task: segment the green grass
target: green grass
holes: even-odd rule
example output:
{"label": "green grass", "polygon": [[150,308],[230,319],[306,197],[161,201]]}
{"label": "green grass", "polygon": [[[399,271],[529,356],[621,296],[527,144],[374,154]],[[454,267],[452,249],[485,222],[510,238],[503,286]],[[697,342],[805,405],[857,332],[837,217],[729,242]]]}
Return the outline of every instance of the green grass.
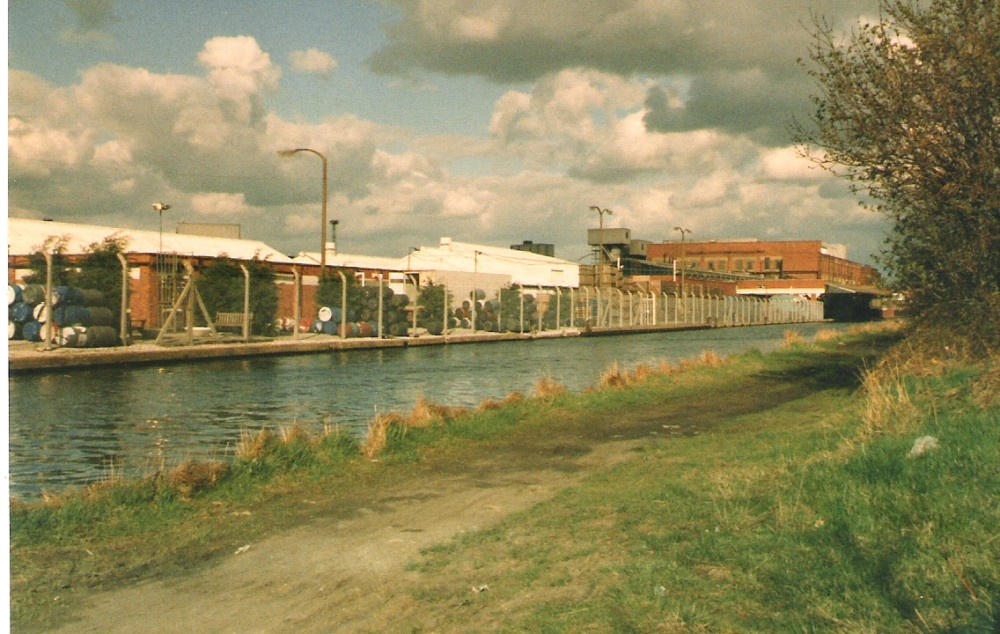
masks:
{"label": "green grass", "polygon": [[[859,400],[844,389],[825,390],[764,411],[733,418],[703,436],[651,443],[636,461],[589,479],[585,484],[487,531],[430,553],[418,567],[429,584],[418,596],[428,604],[464,604],[466,582],[490,584],[489,598],[465,604],[447,622],[475,619],[498,631],[574,632],[579,631],[836,632],[940,631],[993,632],[1000,607],[1000,428],[997,408],[982,410],[963,397],[977,372],[966,368],[932,379],[911,379],[919,412],[932,413],[903,435],[883,435],[860,442]],[[940,449],[917,460],[906,457],[915,439],[923,434],[938,437]]]}
{"label": "green grass", "polygon": [[[546,461],[588,450],[588,443],[630,440],[636,444],[634,460],[591,476],[581,484],[493,528],[434,549],[412,565],[414,599],[426,605],[427,620],[412,628],[459,630],[473,621],[481,630],[554,632],[603,631],[809,632],[992,631],[1000,621],[1000,504],[999,408],[980,402],[983,367],[971,366],[899,378],[908,402],[901,406],[897,385],[887,378],[866,381],[869,390],[881,388],[887,402],[874,409],[858,391],[863,367],[873,367],[896,336],[870,333],[821,344],[796,344],[774,354],[749,353],[719,365],[703,364],[580,395],[552,392],[463,413],[446,412],[414,428],[401,416],[387,430],[388,443],[374,461],[363,459],[357,443],[337,434],[311,439],[294,430],[244,440],[239,462],[216,471],[190,470],[68,495],[52,503],[12,508],[13,623],[23,629],[43,629],[71,615],[75,599],[90,591],[191,570],[254,539],[316,517],[363,506],[371,489],[389,490],[428,471],[462,470],[474,457],[493,456],[512,466],[544,468]],[[915,437],[935,435],[941,448],[919,459],[906,458]],[[470,586],[490,586],[470,599]]]}

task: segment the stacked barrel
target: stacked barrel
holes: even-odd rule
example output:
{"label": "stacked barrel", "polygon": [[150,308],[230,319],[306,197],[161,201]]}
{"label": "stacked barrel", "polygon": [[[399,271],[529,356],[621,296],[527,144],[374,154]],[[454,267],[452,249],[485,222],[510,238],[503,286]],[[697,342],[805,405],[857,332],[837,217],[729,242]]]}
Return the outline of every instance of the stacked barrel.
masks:
{"label": "stacked barrel", "polygon": [[[379,286],[359,287],[348,301],[348,314],[344,315],[341,307],[331,306],[320,307],[313,328],[314,332],[332,335],[344,335],[348,337],[376,337],[378,333]],[[394,336],[405,336],[408,331],[408,312],[406,308],[410,299],[404,294],[395,294],[391,288],[382,287],[382,312],[383,334]]]}
{"label": "stacked barrel", "polygon": [[523,313],[523,327],[525,331],[530,331],[537,322],[538,308],[534,295],[524,294],[518,289],[503,289],[500,294],[500,300],[502,307],[500,314],[502,320],[501,329],[507,332],[520,332],[522,327],[522,311]]}
{"label": "stacked barrel", "polygon": [[455,308],[451,320],[451,328],[473,329],[481,331],[498,332],[501,326],[498,319],[500,314],[500,304],[498,300],[486,300],[486,293],[481,289],[477,289],[469,293],[469,298],[463,301],[461,305]]}
{"label": "stacked barrel", "polygon": [[8,338],[39,342],[48,341],[67,347],[106,347],[119,345],[118,333],[113,326],[114,316],[111,310],[100,305],[104,299],[101,291],[65,286],[56,287],[47,302],[44,289],[39,285],[8,285]]}

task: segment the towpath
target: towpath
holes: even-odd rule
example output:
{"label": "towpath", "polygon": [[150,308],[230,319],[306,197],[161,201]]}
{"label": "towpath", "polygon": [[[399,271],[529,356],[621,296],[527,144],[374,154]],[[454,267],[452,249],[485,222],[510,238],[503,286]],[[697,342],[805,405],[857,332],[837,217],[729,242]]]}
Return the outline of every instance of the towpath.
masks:
{"label": "towpath", "polygon": [[739,399],[710,397],[686,404],[682,413],[666,402],[598,418],[576,415],[547,422],[545,435],[516,432],[463,453],[460,463],[446,453],[422,460],[401,478],[392,476],[392,466],[373,470],[382,474],[372,486],[355,486],[331,492],[323,499],[300,499],[299,504],[316,508],[305,522],[250,544],[235,544],[224,557],[191,571],[114,590],[73,597],[74,611],[59,632],[324,632],[463,631],[448,618],[449,605],[429,607],[413,597],[429,578],[410,564],[420,562],[422,550],[449,543],[465,533],[486,529],[523,510],[543,502],[588,477],[639,457],[641,445],[663,442],[665,436],[695,434],[733,416],[765,410],[809,395],[815,388],[805,371],[799,378],[748,377]]}

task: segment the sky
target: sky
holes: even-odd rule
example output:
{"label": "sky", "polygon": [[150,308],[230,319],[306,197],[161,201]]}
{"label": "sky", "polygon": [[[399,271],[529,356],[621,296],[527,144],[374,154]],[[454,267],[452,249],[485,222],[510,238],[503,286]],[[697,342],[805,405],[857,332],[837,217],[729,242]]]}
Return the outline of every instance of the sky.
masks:
{"label": "sky", "polygon": [[752,238],[775,240],[815,239],[847,246],[850,259],[871,264],[885,237],[885,220],[860,206],[845,183],[801,159],[786,130],[793,119],[808,120],[814,84],[798,60],[808,56],[810,16],[818,14],[845,31],[876,14],[876,0],[186,0],[8,0],[8,199],[10,216],[156,230],[160,222],[152,203],[168,203],[163,230],[173,232],[178,222],[240,224],[245,238],[258,239],[290,255],[320,249],[322,161],[311,153],[280,157],[283,149],[312,148],[329,159],[329,219],[336,219],[338,251],[397,258],[413,247],[437,245],[441,237],[502,247],[529,241],[555,244],[557,257],[589,262],[586,231],[600,222],[591,205],[614,212],[603,216],[604,227],[629,227],[632,237],[658,242],[679,239],[675,226],[690,229],[689,240]]}

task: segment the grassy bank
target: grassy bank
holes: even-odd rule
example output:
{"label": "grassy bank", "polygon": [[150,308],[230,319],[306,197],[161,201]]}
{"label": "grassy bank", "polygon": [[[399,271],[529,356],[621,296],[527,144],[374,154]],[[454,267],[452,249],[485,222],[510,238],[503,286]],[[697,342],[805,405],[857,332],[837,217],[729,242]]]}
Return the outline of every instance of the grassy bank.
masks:
{"label": "grassy bank", "polygon": [[[683,365],[607,371],[600,387],[577,396],[546,380],[532,393],[462,412],[422,403],[411,414],[382,416],[363,447],[334,432],[314,439],[292,429],[246,438],[233,465],[189,465],[133,483],[115,482],[34,506],[16,505],[12,510],[13,613],[16,629],[37,630],[64,619],[87,592],[189,570],[263,536],[320,515],[345,512],[364,504],[372,490],[391,490],[434,470],[460,470],[472,455],[494,454],[508,464],[530,465],[560,453],[585,452],[596,442],[636,441],[636,460],[599,472],[568,491],[491,529],[434,550],[412,565],[414,607],[399,616],[412,629],[458,629],[472,621],[487,629],[518,631],[992,631],[1000,608],[1000,511],[996,500],[1000,485],[996,367],[955,365],[888,366],[868,374],[858,395],[864,367],[872,368],[896,337],[871,333],[807,344],[799,341],[772,355],[752,353],[724,361],[710,355]],[[908,458],[916,438],[932,436],[925,454]]]}
{"label": "grassy bank", "polygon": [[[859,400],[840,390],[826,390],[770,409],[728,419],[710,433],[673,442],[651,443],[639,460],[592,478],[583,485],[498,527],[433,552],[416,567],[431,584],[418,593],[425,606],[453,605],[447,624],[487,621],[486,629],[502,631],[911,632],[995,632],[1000,623],[1000,409],[975,387],[983,370],[959,367],[922,377],[895,375],[869,378],[870,397]],[[931,437],[926,453],[913,452],[916,438]],[[470,602],[468,586],[490,588]]]}

